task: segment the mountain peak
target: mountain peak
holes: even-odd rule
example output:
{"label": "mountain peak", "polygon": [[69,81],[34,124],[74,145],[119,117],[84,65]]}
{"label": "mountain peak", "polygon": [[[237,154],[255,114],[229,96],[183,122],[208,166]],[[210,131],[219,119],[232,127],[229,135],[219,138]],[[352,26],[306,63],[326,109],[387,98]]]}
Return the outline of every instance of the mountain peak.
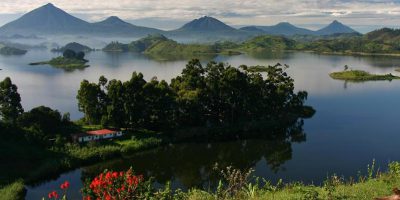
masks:
{"label": "mountain peak", "polygon": [[203,16],[203,17],[196,19],[195,19],[181,27],[179,30],[198,31],[228,31],[237,30],[229,26],[217,19],[212,17],[207,16]]}
{"label": "mountain peak", "polygon": [[44,7],[56,7],[51,3],[49,3],[43,6]]}
{"label": "mountain peak", "polygon": [[356,31],[348,26],[347,26],[336,20],[335,20],[327,26],[317,31],[318,34],[323,35],[329,35],[339,33],[357,33],[357,31]]}
{"label": "mountain peak", "polygon": [[281,22],[275,25],[276,26],[281,26],[284,27],[282,26],[287,27],[295,27],[295,26],[288,22]]}
{"label": "mountain peak", "polygon": [[34,34],[51,33],[61,33],[78,32],[88,28],[89,25],[90,24],[69,14],[57,7],[50,3],[48,3],[25,14],[18,19],[3,26],[1,32],[5,33],[9,32],[14,33]]}
{"label": "mountain peak", "polygon": [[118,17],[116,16],[111,16],[109,17],[102,22],[117,23],[127,23]]}
{"label": "mountain peak", "polygon": [[123,20],[116,16],[111,16],[109,17],[105,20],[116,21],[123,21]]}

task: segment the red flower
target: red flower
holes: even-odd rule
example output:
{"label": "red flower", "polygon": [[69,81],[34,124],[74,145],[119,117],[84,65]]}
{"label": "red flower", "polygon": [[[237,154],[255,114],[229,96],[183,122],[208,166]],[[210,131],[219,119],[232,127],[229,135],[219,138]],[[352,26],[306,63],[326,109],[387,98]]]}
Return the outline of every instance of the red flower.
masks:
{"label": "red flower", "polygon": [[67,189],[69,186],[70,185],[68,181],[66,181],[62,184],[61,184],[60,188],[63,189]]}
{"label": "red flower", "polygon": [[52,191],[52,192],[48,194],[49,199],[54,198],[54,199],[58,199],[59,196],[58,195],[56,191]]}

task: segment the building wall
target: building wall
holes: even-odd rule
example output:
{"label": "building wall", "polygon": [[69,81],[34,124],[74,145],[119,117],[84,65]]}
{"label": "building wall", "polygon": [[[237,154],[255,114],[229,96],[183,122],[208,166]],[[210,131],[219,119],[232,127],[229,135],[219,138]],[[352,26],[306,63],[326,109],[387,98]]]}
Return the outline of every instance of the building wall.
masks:
{"label": "building wall", "polygon": [[124,132],[120,131],[115,133],[103,135],[92,135],[84,136],[80,136],[78,139],[79,142],[86,142],[98,140],[103,139],[108,139],[118,137],[120,137],[124,134],[122,133]]}

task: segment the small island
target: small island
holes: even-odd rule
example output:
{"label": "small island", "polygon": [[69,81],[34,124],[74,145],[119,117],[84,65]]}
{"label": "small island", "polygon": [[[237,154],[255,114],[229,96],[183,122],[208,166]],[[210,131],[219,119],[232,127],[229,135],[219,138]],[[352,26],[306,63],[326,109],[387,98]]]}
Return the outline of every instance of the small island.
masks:
{"label": "small island", "polygon": [[400,77],[392,75],[392,74],[379,75],[375,74],[371,74],[368,72],[360,70],[343,70],[345,71],[338,72],[334,72],[330,74],[330,77],[334,79],[350,81],[356,81],[354,82],[361,81],[371,81],[388,80],[390,81],[396,79],[400,79]]}
{"label": "small island", "polygon": [[3,45],[0,44],[0,54],[3,55],[23,55],[27,53],[27,51],[25,50],[20,49],[16,48]]}
{"label": "small island", "polygon": [[85,53],[84,52],[80,52],[76,53],[77,52],[67,49],[69,50],[64,51],[63,56],[60,56],[52,59],[48,61],[38,62],[34,63],[30,63],[30,65],[45,65],[47,64],[57,68],[61,68],[66,70],[83,69],[90,66],[86,64],[89,61],[84,58],[85,57]]}
{"label": "small island", "polygon": [[400,72],[400,68],[396,68],[398,69],[395,69],[395,71]]}

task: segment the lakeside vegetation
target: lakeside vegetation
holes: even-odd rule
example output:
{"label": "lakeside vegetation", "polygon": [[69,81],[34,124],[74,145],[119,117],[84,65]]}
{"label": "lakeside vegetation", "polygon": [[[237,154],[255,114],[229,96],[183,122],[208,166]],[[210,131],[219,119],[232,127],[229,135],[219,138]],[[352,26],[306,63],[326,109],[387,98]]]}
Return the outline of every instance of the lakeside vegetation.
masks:
{"label": "lakeside vegetation", "polygon": [[[68,112],[62,115],[59,111],[43,106],[25,112],[21,105],[21,99],[16,87],[8,77],[0,83],[0,94],[5,98],[0,98],[0,131],[2,139],[0,143],[1,151],[2,170],[0,186],[5,186],[21,178],[26,183],[32,183],[43,178],[58,174],[63,171],[89,164],[127,155],[166,144],[187,141],[211,141],[255,137],[251,130],[284,130],[271,133],[257,133],[257,137],[276,138],[281,134],[279,138],[292,138],[292,141],[301,141],[305,136],[301,130],[302,118],[311,117],[315,111],[310,107],[303,105],[307,96],[307,92],[301,91],[295,94],[293,80],[279,66],[267,66],[270,70],[265,79],[261,74],[238,69],[222,63],[211,62],[204,68],[198,60],[191,60],[181,74],[169,83],[155,79],[148,82],[144,80],[141,73],[133,73],[130,81],[109,80],[101,76],[98,83],[82,82],[77,96],[80,110],[86,115],[80,123],[71,123]],[[123,138],[95,143],[79,144],[71,143],[70,134],[100,127],[123,128],[127,134]]]}
{"label": "lakeside vegetation", "polygon": [[373,31],[361,36],[356,36],[339,38],[329,39],[323,39],[310,42],[304,42],[298,45],[298,50],[305,50],[312,51],[320,53],[336,53],[345,54],[368,55],[378,54],[385,55],[399,55],[400,53],[399,42],[400,44],[400,30],[396,29],[383,28],[378,30]]}
{"label": "lakeside vegetation", "polygon": [[336,72],[330,73],[330,77],[334,79],[350,81],[372,81],[387,80],[392,81],[390,80],[400,79],[400,77],[392,75],[392,74],[379,75],[375,74],[371,74],[368,72],[367,72],[360,70],[344,70],[346,71]]}
{"label": "lakeside vegetation", "polygon": [[[216,165],[215,170],[221,180],[215,189],[210,189],[192,188],[185,192],[179,189],[174,190],[169,183],[160,188],[155,188],[152,179],[136,173],[131,169],[119,172],[110,171],[106,171],[95,177],[87,180],[82,190],[85,199],[94,199],[107,196],[112,197],[143,199],[186,200],[212,200],[223,199],[227,200],[242,199],[249,199],[303,200],[337,200],[341,199],[358,200],[368,200],[372,199],[383,200],[399,199],[400,193],[397,188],[400,183],[400,162],[392,162],[388,164],[388,170],[383,172],[378,169],[373,161],[372,165],[368,165],[366,175],[359,175],[356,177],[348,179],[335,175],[329,175],[322,185],[304,184],[300,182],[283,183],[281,180],[274,184],[265,179],[253,176],[252,169],[246,170],[241,170],[231,167],[221,168]],[[22,182],[17,182],[4,188],[0,189],[0,195],[7,200],[19,200],[23,199],[24,188]],[[49,194],[55,195],[67,199],[69,194],[65,191],[71,186],[67,179],[61,186],[61,192],[55,188],[48,188]],[[100,187],[104,185],[108,185],[108,187]]]}
{"label": "lakeside vegetation", "polygon": [[75,53],[77,52],[67,49],[69,50],[64,51],[63,56],[56,57],[51,59],[52,60],[40,62],[30,63],[30,65],[50,65],[56,68],[60,68],[69,71],[77,69],[83,69],[89,67],[86,63],[89,61],[84,58],[85,57],[85,53],[81,51],[82,52]]}

